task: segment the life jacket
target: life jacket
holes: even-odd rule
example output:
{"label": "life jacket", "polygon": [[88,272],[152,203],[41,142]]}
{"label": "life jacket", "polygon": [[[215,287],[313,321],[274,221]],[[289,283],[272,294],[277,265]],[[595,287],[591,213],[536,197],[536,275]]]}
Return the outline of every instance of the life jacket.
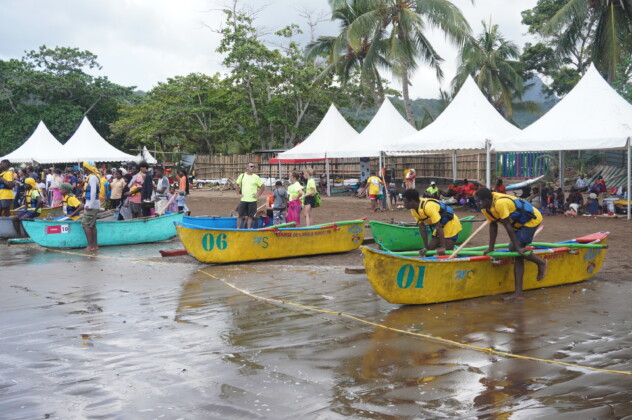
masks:
{"label": "life jacket", "polygon": [[[524,225],[530,221],[536,218],[533,206],[527,201],[519,198],[513,199],[510,197],[499,197],[496,201],[501,199],[505,199],[512,200],[516,208],[514,212],[510,213],[509,217],[511,220],[511,225],[516,229],[519,227],[516,225]],[[498,223],[501,219],[493,216],[491,212],[487,212],[490,216],[493,219]]]}
{"label": "life jacket", "polygon": [[[84,196],[86,201],[91,200],[92,188],[89,183],[89,176],[86,182],[85,194]],[[100,181],[98,177],[97,178],[98,182],[97,185],[95,195],[96,198],[99,199],[100,189]],[[97,176],[95,175],[89,175],[92,176]]]}
{"label": "life jacket", "polygon": [[[3,181],[3,183],[0,183],[0,189],[8,189],[12,190],[14,188],[6,186]],[[5,171],[1,173],[0,174],[0,178],[3,178],[6,173],[9,172],[13,172],[11,171]]]}
{"label": "life jacket", "polygon": [[77,208],[78,207],[69,206],[68,203],[68,199],[71,197],[75,197],[75,195],[71,193],[70,193],[62,198],[62,207],[66,207],[66,211],[69,215],[73,213]]}
{"label": "life jacket", "polygon": [[41,212],[41,208],[37,208],[37,210],[36,211],[37,201],[38,199],[42,199],[41,198],[40,192],[35,189],[30,192],[25,198],[25,204],[26,210],[31,212],[35,211],[38,214],[42,213]]}
{"label": "life jacket", "polygon": [[[440,207],[439,213],[441,218],[439,223],[444,226],[450,221],[454,218],[454,211],[451,207],[440,201],[432,198],[427,198],[424,202],[421,208],[425,212],[425,205],[429,202],[433,202],[437,203]],[[421,218],[420,222],[426,221],[429,217]],[[418,211],[417,212],[419,215]]]}

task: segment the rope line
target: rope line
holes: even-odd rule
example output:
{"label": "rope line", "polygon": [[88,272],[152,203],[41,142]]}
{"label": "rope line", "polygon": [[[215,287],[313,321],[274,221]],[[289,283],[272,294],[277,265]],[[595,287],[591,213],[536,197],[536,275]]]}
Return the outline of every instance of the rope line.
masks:
{"label": "rope line", "polygon": [[[316,307],[308,306],[293,302],[256,295],[246,290],[242,289],[227,281],[203,270],[199,268],[198,272],[202,273],[210,278],[221,281],[222,283],[240,293],[250,297],[256,300],[293,307],[304,310],[343,317],[363,324],[407,335],[421,338],[479,352],[517,359],[570,367],[579,369],[623,375],[628,375],[632,376],[632,372],[606,369],[547,359],[520,355],[484,347],[476,346],[436,336],[391,327],[364,319],[357,316],[341,312]],[[75,252],[64,251],[52,249],[47,250],[63,254],[97,258],[133,261],[154,264],[175,265],[169,262],[145,260],[136,258],[105,256]]]}

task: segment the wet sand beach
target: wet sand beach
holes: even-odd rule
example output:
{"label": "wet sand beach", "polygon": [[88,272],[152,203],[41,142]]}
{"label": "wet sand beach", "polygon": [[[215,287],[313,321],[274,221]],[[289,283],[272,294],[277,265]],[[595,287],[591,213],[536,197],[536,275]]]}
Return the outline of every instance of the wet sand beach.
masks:
{"label": "wet sand beach", "polygon": [[[218,266],[200,264],[190,257],[161,258],[157,250],[182,248],[177,239],[165,243],[100,249],[97,258],[88,258],[79,251],[59,252],[41,248],[0,245],[0,418],[21,419],[52,418],[119,418],[124,419],[187,418],[469,418],[518,419],[529,418],[624,418],[632,415],[629,390],[632,385],[632,372],[630,301],[632,296],[629,242],[632,224],[623,219],[557,217],[545,217],[541,241],[560,241],[599,231],[611,231],[607,257],[600,273],[583,283],[525,292],[525,300],[505,303],[499,295],[435,305],[405,306],[389,304],[375,294],[364,274],[345,274],[345,268],[362,266],[360,251],[336,255]],[[368,200],[333,196],[314,212],[315,223],[358,218],[411,221],[406,210],[371,214]],[[228,215],[239,200],[234,192],[194,192],[187,202],[194,215]],[[486,244],[487,232],[483,231],[471,245]],[[544,360],[540,361],[503,356],[501,352]],[[502,231],[498,242],[507,241]]]}

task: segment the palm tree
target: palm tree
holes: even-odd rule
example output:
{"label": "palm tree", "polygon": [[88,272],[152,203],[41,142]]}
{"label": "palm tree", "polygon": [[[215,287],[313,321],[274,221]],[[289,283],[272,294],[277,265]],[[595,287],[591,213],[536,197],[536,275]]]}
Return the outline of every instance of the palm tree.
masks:
{"label": "palm tree", "polygon": [[387,40],[385,53],[394,75],[401,81],[404,104],[408,121],[414,126],[414,119],[412,113],[412,106],[409,94],[410,76],[417,68],[420,62],[427,64],[435,70],[438,79],[442,79],[443,75],[440,65],[443,60],[427,38],[425,32],[430,28],[437,28],[444,32],[447,39],[461,46],[470,33],[470,27],[458,8],[448,0],[364,0],[365,6],[368,10],[352,22],[349,29],[353,43],[356,34],[369,33]]}
{"label": "palm tree", "polygon": [[498,25],[488,25],[483,21],[483,32],[476,38],[472,38],[462,46],[459,52],[457,73],[452,82],[453,94],[458,91],[466,80],[468,76],[472,76],[483,93],[494,107],[507,118],[511,120],[513,113],[513,99],[522,97],[524,90],[524,82],[518,71],[518,59],[520,55],[517,45],[510,41],[505,40],[503,36],[499,31]]}
{"label": "palm tree", "polygon": [[362,84],[370,89],[376,103],[382,103],[384,96],[384,91],[378,67],[390,68],[390,64],[383,54],[385,42],[375,32],[377,28],[367,28],[363,32],[359,32],[357,26],[353,34],[350,33],[351,24],[360,16],[367,12],[369,3],[365,0],[329,0],[332,11],[332,20],[340,22],[340,32],[338,36],[322,36],[308,44],[306,48],[306,56],[311,59],[315,59],[319,57],[325,57],[326,65],[316,81],[332,74],[339,76],[344,83],[350,80],[355,72],[359,73]]}
{"label": "palm tree", "polygon": [[590,48],[592,59],[596,66],[606,72],[609,81],[614,81],[617,68],[624,57],[629,55],[632,51],[632,0],[569,0],[542,29],[542,33],[550,35],[559,34],[567,37],[576,33],[584,28],[583,22],[595,22],[595,26],[591,34],[591,43]]}

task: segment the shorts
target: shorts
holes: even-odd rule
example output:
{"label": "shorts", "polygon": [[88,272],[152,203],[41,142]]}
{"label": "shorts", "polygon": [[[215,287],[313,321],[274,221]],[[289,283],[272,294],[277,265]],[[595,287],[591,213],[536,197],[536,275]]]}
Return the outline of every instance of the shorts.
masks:
{"label": "shorts", "polygon": [[97,217],[100,211],[100,209],[90,209],[84,208],[82,222],[82,226],[86,227],[91,228],[95,227],[96,223]]}
{"label": "shorts", "polygon": [[304,199],[304,206],[310,205],[312,207],[316,206],[315,205],[315,197],[313,196],[306,196]]}
{"label": "shorts", "polygon": [[40,213],[33,211],[22,211],[16,216],[21,219],[25,218],[28,219],[32,219],[36,218],[40,216]]}
{"label": "shorts", "polygon": [[369,197],[371,200],[375,200],[378,199],[378,195],[374,194],[370,194],[372,195],[369,195]]}
{"label": "shorts", "polygon": [[257,203],[256,201],[250,202],[240,201],[240,203],[238,209],[238,216],[241,217],[245,217],[254,218],[255,215],[257,210]]}
{"label": "shorts", "polygon": [[6,208],[10,208],[13,202],[13,199],[3,199],[1,200],[0,201],[0,209]]}
{"label": "shorts", "polygon": [[[524,247],[533,242],[533,238],[538,226],[533,227],[529,227],[523,226],[515,232],[518,241],[520,246]],[[511,251],[515,251],[511,243],[509,248]]]}

